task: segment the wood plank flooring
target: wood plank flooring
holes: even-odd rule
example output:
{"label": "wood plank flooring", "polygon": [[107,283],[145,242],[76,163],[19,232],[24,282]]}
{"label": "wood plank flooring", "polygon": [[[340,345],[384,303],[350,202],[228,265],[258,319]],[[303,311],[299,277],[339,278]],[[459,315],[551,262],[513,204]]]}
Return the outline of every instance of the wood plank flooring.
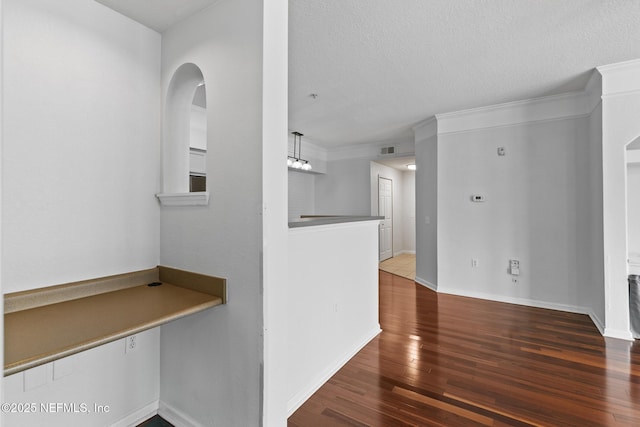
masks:
{"label": "wood plank flooring", "polygon": [[407,279],[380,271],[380,319],[383,332],[353,358],[288,419],[288,427],[347,426],[640,426],[640,344],[601,337],[588,316],[435,293]]}

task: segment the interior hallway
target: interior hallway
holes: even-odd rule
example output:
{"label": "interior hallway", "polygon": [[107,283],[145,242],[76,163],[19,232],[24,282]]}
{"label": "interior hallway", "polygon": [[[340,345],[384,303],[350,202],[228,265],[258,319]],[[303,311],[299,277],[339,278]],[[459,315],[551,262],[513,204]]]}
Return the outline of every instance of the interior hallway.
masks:
{"label": "interior hallway", "polygon": [[471,426],[475,425],[512,426],[640,426],[640,345],[633,342],[601,337],[589,316],[436,293],[409,280],[380,271],[380,319],[383,332],[366,346],[288,419],[289,427],[324,426]]}
{"label": "interior hallway", "polygon": [[414,254],[404,253],[383,261],[379,265],[379,269],[390,273],[404,277],[411,280],[415,280],[416,270],[416,255]]}

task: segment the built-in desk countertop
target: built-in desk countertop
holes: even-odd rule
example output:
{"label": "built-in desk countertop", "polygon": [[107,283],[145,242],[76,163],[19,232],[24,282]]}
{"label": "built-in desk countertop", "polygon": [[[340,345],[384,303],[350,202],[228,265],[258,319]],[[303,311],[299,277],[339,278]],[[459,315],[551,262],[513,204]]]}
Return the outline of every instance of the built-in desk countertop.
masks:
{"label": "built-in desk countertop", "polygon": [[5,360],[4,375],[9,375],[152,328],[187,315],[226,303],[226,283],[224,279],[163,267],[150,270],[5,295]]}

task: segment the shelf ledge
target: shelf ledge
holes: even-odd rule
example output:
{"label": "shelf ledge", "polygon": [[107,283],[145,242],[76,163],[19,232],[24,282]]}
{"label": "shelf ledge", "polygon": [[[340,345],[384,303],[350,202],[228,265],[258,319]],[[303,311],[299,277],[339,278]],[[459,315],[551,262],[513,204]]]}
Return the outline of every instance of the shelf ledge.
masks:
{"label": "shelf ledge", "polygon": [[190,192],[186,193],[159,193],[155,195],[159,200],[162,206],[206,206],[209,202],[209,192]]}

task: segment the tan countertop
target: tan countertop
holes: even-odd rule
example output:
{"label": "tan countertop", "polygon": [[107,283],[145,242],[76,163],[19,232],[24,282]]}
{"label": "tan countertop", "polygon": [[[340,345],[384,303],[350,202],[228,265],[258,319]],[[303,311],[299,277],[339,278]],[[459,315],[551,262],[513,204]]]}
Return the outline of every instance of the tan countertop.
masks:
{"label": "tan countertop", "polygon": [[[226,284],[223,279],[210,277],[214,280],[222,281],[223,290],[220,296],[163,282],[160,286],[137,285],[113,291],[101,292],[92,295],[5,313],[5,376],[33,367],[149,329],[179,318],[223,303],[226,292]],[[209,277],[187,272],[160,267],[159,277],[167,276],[176,278],[194,276],[195,282],[204,281]]]}

